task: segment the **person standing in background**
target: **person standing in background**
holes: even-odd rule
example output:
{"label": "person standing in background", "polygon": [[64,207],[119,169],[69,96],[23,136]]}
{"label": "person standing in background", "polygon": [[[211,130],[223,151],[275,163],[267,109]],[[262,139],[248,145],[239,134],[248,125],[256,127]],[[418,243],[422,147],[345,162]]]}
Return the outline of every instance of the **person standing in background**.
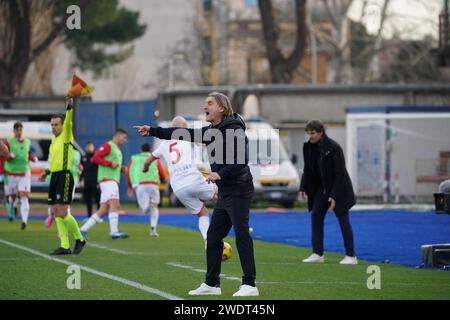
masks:
{"label": "person standing in background", "polygon": [[128,184],[128,196],[131,197],[135,192],[138,204],[144,214],[150,215],[150,227],[149,236],[158,237],[157,227],[159,216],[159,211],[158,206],[160,202],[160,192],[159,187],[161,182],[164,182],[165,178],[164,169],[159,159],[145,172],[143,172],[144,164],[146,160],[150,155],[150,146],[147,142],[141,145],[141,152],[132,156],[128,168],[127,180]]}
{"label": "person standing in background", "polygon": [[3,193],[1,199],[0,197],[0,202],[3,202],[3,197],[5,194],[6,185],[4,171],[3,167],[4,165],[4,159],[7,155],[8,153],[8,149],[5,145],[2,139],[0,139],[0,185],[2,185],[3,189]]}
{"label": "person standing in background", "polygon": [[73,150],[73,156],[71,172],[73,176],[74,181],[73,196],[74,198],[75,190],[76,188],[80,179],[80,175],[81,175],[83,171],[83,167],[81,163],[81,153],[75,147]]}
{"label": "person standing in background", "polygon": [[110,228],[110,239],[124,239],[129,237],[129,235],[119,231],[118,227],[119,223],[120,197],[119,188],[121,173],[126,173],[128,167],[122,166],[123,160],[123,156],[120,147],[127,142],[128,134],[124,129],[118,128],[115,131],[111,140],[103,144],[93,156],[92,161],[99,165],[97,180],[100,185],[101,192],[100,209],[88,219],[81,228],[81,232],[86,240],[88,239],[87,233],[104,215],[108,213]]}
{"label": "person standing in background", "polygon": [[342,149],[338,143],[327,136],[323,123],[319,120],[312,120],[307,123],[305,130],[309,137],[308,141],[304,143],[303,149],[304,163],[304,170],[301,181],[300,190],[300,196],[304,199],[306,193],[308,205],[308,209],[311,213],[312,231],[312,245],[313,253],[308,257],[302,261],[306,263],[324,263],[323,232],[325,215],[330,207],[334,211],[338,219],[343,236],[346,254],[345,258],[339,264],[357,264],[357,259],[354,253],[354,242],[352,229],[349,218],[349,210],[356,202],[352,185],[350,178],[345,166],[345,161]]}
{"label": "person standing in background", "polygon": [[31,179],[29,161],[37,162],[37,158],[32,155],[31,150],[31,140],[22,138],[23,130],[23,124],[20,122],[15,122],[13,128],[14,136],[7,139],[4,143],[9,152],[4,161],[4,171],[7,177],[7,195],[8,210],[10,222],[14,219],[15,213],[14,203],[18,197],[20,200],[20,211],[22,220],[21,229],[24,230],[27,225],[30,207],[29,204],[29,194],[31,190]]}
{"label": "person standing in background", "polygon": [[3,140],[1,138],[0,141],[0,157],[5,156],[7,155],[8,151],[8,149],[5,144]]}
{"label": "person standing in background", "polygon": [[100,192],[97,181],[98,165],[92,162],[93,157],[95,152],[95,147],[92,142],[88,142],[85,147],[85,154],[82,156],[81,163],[83,167],[83,171],[80,177],[80,181],[83,181],[84,184],[83,189],[83,200],[86,205],[87,215],[88,219],[92,214],[93,200],[94,200],[98,210],[100,207]]}

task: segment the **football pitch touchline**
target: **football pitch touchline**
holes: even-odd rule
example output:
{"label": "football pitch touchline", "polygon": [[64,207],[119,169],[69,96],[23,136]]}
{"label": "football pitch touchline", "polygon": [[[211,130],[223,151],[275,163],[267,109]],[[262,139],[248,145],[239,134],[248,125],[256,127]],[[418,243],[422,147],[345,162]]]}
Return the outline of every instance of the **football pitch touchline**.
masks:
{"label": "football pitch touchline", "polygon": [[[366,279],[360,282],[340,281],[256,281],[257,284],[275,285],[292,284],[317,285],[349,285],[366,286]],[[433,287],[450,286],[450,284],[437,284],[423,283],[395,282],[383,283],[384,286],[420,286],[418,287],[426,286]],[[196,268],[192,266],[182,264],[174,262],[169,262],[165,264],[175,267],[190,270],[195,272],[206,273],[206,270]],[[220,274],[220,277],[229,280],[237,281],[241,281],[241,279],[237,277],[229,276],[225,274]]]}
{"label": "football pitch touchline", "polygon": [[146,252],[132,252],[119,249],[113,248],[95,243],[89,242],[88,240],[87,245],[91,247],[92,247],[109,251],[120,254],[133,256],[134,255],[138,255],[159,256],[164,256],[162,255],[172,256],[176,255],[177,256],[181,255],[192,256],[201,256],[204,254],[188,253],[178,253],[170,252],[172,253]]}
{"label": "football pitch touchline", "polygon": [[[360,282],[338,282],[340,281],[332,282],[325,282],[303,281],[295,281],[297,282],[289,281],[256,281],[257,284],[327,284],[325,285],[333,284],[337,284],[341,285],[345,284],[356,285],[362,285],[366,283]],[[190,270],[195,272],[206,273],[206,270],[202,269],[199,269],[191,266],[173,262],[169,262],[166,264],[176,267]],[[229,280],[237,281],[241,282],[241,279],[237,277],[229,276],[225,274],[220,274],[220,277]]]}
{"label": "football pitch touchline", "polygon": [[116,253],[122,254],[125,255],[139,255],[142,253],[134,253],[118,249],[108,247],[97,244],[90,242],[89,242],[86,244],[90,247],[94,247],[100,249],[102,249]]}
{"label": "football pitch touchline", "polygon": [[[186,269],[188,269],[195,272],[204,273],[205,275],[206,271],[207,270],[195,268],[191,266],[178,263],[174,262],[169,262],[165,264],[167,264],[176,267]],[[237,277],[229,276],[225,274],[220,274],[220,277],[228,280],[237,281],[241,282],[241,278]]]}
{"label": "football pitch touchline", "polygon": [[153,288],[147,286],[140,283],[116,276],[85,266],[81,265],[80,264],[62,259],[52,257],[48,255],[27,247],[14,243],[1,239],[0,238],[0,243],[19,249],[38,256],[51,261],[63,264],[70,266],[73,265],[77,265],[80,269],[85,271],[99,276],[108,279],[130,286],[149,293],[155,294],[161,297],[171,300],[185,300],[182,298],[163,291]]}

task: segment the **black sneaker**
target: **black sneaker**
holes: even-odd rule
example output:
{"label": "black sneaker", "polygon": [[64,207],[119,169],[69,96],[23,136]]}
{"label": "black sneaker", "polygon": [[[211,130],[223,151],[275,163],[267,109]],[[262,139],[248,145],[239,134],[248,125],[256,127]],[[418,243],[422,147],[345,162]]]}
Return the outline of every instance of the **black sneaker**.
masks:
{"label": "black sneaker", "polygon": [[59,247],[53,251],[50,255],[68,255],[72,254],[72,251],[70,249],[66,249],[61,247]]}
{"label": "black sneaker", "polygon": [[27,229],[26,228],[27,224],[25,222],[21,222],[21,230]]}
{"label": "black sneaker", "polygon": [[74,254],[78,254],[81,253],[81,252],[83,248],[86,244],[86,241],[76,240],[74,248],[72,253]]}

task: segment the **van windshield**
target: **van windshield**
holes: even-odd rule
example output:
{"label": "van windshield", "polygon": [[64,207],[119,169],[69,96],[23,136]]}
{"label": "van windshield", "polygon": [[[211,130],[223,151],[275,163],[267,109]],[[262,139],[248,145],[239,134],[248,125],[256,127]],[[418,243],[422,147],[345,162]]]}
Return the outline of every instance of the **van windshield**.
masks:
{"label": "van windshield", "polygon": [[279,164],[283,162],[288,160],[288,157],[284,147],[281,142],[282,141],[271,139],[249,139],[249,163],[254,164]]}
{"label": "van windshield", "polygon": [[38,160],[43,161],[48,161],[49,149],[51,142],[51,140],[45,139],[31,139],[31,150],[32,154],[38,158]]}

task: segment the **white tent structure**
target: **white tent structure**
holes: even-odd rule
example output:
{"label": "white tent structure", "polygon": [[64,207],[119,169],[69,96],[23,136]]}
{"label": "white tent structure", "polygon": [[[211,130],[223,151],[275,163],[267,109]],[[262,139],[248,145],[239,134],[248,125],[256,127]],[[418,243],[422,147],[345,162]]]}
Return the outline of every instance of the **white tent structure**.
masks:
{"label": "white tent structure", "polygon": [[347,154],[347,165],[357,195],[362,198],[378,199],[384,202],[397,202],[404,201],[412,203],[433,201],[433,193],[437,191],[440,182],[450,178],[450,106],[416,106],[412,107],[396,106],[386,106],[382,107],[357,107],[347,108],[346,120]]}

